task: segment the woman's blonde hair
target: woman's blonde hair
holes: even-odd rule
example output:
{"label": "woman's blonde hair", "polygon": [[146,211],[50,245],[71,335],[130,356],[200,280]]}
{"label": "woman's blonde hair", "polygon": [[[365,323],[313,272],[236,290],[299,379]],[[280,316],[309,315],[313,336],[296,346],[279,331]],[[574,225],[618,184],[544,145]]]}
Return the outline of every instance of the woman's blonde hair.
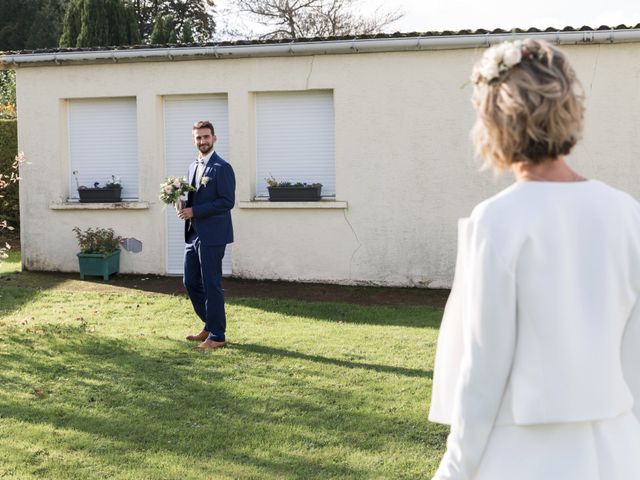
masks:
{"label": "woman's blonde hair", "polygon": [[573,69],[562,52],[545,41],[529,39],[523,41],[491,47],[474,66],[472,78],[475,86],[472,101],[478,116],[471,133],[476,153],[484,159],[484,166],[490,166],[499,171],[507,170],[515,162],[540,163],[547,159],[568,154],[579,139],[582,133],[584,112],[582,88]]}

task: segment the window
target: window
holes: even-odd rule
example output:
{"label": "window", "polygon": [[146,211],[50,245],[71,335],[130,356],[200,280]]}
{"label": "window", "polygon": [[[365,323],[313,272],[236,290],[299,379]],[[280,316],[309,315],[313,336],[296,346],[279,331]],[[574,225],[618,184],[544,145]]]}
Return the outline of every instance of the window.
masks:
{"label": "window", "polygon": [[256,94],[257,173],[257,197],[269,196],[265,179],[271,175],[281,181],[316,183],[322,183],[322,197],[335,196],[335,162],[333,93],[329,90],[304,92],[273,92]]}
{"label": "window", "polygon": [[91,188],[96,181],[103,187],[113,175],[121,179],[123,200],[138,199],[138,169],[136,100],[132,98],[111,98],[105,99],[69,100],[68,107],[70,168],[69,191],[69,199],[78,199],[77,184],[72,172],[77,171],[80,184]]}

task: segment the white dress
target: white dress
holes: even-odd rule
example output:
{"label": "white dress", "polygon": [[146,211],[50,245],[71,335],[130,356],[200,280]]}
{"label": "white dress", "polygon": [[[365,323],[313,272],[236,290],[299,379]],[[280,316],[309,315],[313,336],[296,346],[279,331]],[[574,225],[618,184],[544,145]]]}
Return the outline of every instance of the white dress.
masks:
{"label": "white dress", "polygon": [[640,206],[633,198],[596,180],[580,182],[518,182],[475,208],[470,218],[461,222],[455,280],[440,331],[434,373],[432,400],[429,417],[432,421],[451,425],[447,451],[433,480],[640,480],[640,275]]}

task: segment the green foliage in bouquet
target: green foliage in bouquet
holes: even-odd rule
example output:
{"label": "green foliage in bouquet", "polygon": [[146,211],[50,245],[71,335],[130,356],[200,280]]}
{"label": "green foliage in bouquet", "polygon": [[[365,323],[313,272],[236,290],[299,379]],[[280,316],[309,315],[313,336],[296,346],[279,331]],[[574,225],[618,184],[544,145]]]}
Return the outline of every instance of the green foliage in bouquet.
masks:
{"label": "green foliage in bouquet", "polygon": [[171,204],[175,203],[184,195],[191,191],[195,191],[195,188],[187,181],[186,177],[182,177],[170,176],[160,186],[159,199],[166,204]]}

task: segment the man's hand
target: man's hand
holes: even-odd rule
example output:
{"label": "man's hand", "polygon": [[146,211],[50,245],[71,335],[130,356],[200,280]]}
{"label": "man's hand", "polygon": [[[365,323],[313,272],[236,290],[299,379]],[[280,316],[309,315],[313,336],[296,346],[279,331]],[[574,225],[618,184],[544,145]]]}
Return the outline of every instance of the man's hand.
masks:
{"label": "man's hand", "polygon": [[177,212],[177,216],[183,220],[187,220],[193,218],[193,213],[192,208],[183,208]]}

